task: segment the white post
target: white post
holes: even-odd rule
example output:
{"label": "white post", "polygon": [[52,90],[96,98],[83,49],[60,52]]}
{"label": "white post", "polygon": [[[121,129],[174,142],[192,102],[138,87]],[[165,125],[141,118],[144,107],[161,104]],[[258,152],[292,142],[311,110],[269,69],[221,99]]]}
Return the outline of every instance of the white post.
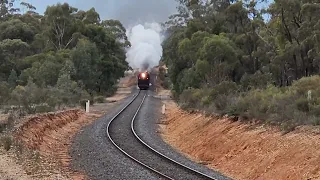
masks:
{"label": "white post", "polygon": [[165,104],[163,104],[162,109],[162,114],[165,114]]}
{"label": "white post", "polygon": [[90,100],[89,102],[89,99],[86,103],[86,113],[90,113],[89,112]]}
{"label": "white post", "polygon": [[310,96],[312,96],[311,93],[312,95],[311,90],[308,90],[307,96],[309,97],[307,97],[309,101],[310,101],[312,97]]}

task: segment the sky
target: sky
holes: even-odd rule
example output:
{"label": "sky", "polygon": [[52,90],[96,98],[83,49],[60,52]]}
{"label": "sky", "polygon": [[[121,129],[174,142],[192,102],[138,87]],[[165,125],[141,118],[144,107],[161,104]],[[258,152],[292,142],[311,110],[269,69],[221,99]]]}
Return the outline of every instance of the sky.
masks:
{"label": "sky", "polygon": [[72,6],[82,10],[87,10],[94,7],[99,14],[101,19],[118,19],[126,26],[132,25],[138,22],[153,22],[151,21],[162,22],[167,20],[168,16],[176,12],[176,7],[177,3],[173,0],[89,0],[59,0],[24,0],[37,8],[37,13],[43,14],[45,10],[48,5],[53,5],[59,2],[61,3],[66,2]]}
{"label": "sky", "polygon": [[[37,8],[37,13],[43,14],[46,9],[47,5],[53,5],[59,2],[62,3],[67,2],[72,6],[82,10],[87,10],[94,7],[99,14],[101,19],[117,19],[121,21],[125,26],[129,26],[134,25],[138,23],[151,22],[153,21],[158,22],[162,22],[167,20],[168,16],[176,12],[176,8],[177,4],[175,0],[89,0],[91,1],[85,0],[24,0]],[[266,6],[266,4],[260,4],[259,7]],[[19,4],[19,0],[16,0]],[[268,0],[271,2],[272,0]]]}

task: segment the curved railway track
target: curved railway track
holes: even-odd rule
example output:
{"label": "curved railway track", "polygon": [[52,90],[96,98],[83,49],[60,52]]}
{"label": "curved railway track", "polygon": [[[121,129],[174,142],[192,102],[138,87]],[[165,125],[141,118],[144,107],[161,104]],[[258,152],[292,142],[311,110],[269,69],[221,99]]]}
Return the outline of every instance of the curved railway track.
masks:
{"label": "curved railway track", "polygon": [[[146,97],[147,97],[148,91],[139,91],[126,106],[117,113],[110,121],[107,126],[107,135],[109,139],[115,147],[128,157],[154,173],[161,179],[193,179],[191,180],[200,179],[216,179],[205,174],[180,163],[170,158],[159,152],[150,146],[140,138],[137,134],[135,130],[135,120]],[[127,137],[125,141],[123,141],[123,136]]]}

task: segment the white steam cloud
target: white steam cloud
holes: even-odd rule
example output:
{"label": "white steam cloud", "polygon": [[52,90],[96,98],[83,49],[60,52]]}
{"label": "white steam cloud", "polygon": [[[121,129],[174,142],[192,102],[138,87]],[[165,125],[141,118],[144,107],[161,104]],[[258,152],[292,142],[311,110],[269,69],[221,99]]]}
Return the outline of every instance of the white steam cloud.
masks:
{"label": "white steam cloud", "polygon": [[133,69],[139,69],[139,71],[143,71],[148,70],[153,67],[158,65],[162,55],[162,48],[161,44],[163,40],[163,36],[161,34],[161,28],[160,24],[156,23],[146,23],[143,25],[139,24],[131,28],[127,31],[128,40],[129,40],[132,46],[128,49],[127,54],[126,60]]}

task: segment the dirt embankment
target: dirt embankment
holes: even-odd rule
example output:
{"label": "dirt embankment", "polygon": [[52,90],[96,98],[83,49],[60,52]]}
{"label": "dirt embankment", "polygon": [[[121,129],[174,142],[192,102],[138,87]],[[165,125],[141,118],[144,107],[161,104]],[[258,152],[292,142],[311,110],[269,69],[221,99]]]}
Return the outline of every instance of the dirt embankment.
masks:
{"label": "dirt embankment", "polygon": [[204,164],[211,168],[216,169],[230,177],[237,179],[249,180],[266,179],[288,179],[292,180],[311,179],[320,179],[320,132],[315,128],[307,127],[303,127],[293,132],[284,135],[278,130],[252,124],[245,124],[237,121],[235,122],[226,118],[208,117],[199,113],[189,113],[180,109],[171,101],[165,101],[166,107],[166,114],[160,129],[163,139],[175,148],[194,160]]}
{"label": "dirt embankment", "polygon": [[[86,175],[81,172],[76,172],[69,168],[71,158],[69,155],[69,149],[71,145],[72,139],[81,128],[91,123],[108,112],[115,106],[120,104],[122,100],[132,92],[130,91],[133,81],[132,75],[127,77],[122,78],[119,83],[121,86],[114,96],[107,98],[105,103],[100,103],[90,106],[90,113],[85,113],[84,109],[71,109],[59,112],[50,113],[35,115],[27,118],[20,123],[14,133],[15,140],[20,141],[23,146],[20,150],[32,152],[24,156],[29,156],[34,153],[33,157],[36,157],[36,163],[29,157],[24,157],[21,161],[16,155],[20,156],[21,152],[16,153],[6,153],[0,150],[0,158],[7,158],[4,160],[0,161],[0,177],[6,174],[8,174],[6,178],[11,178],[15,179],[16,175],[14,177],[15,172],[20,172],[19,176],[21,177],[25,175],[25,179],[86,179]],[[20,149],[18,147],[14,149]],[[21,172],[22,169],[25,172]],[[35,154],[34,152],[39,152]]]}
{"label": "dirt embankment", "polygon": [[74,176],[82,176],[79,173],[75,174],[68,168],[70,159],[68,151],[71,139],[80,128],[99,116],[92,114],[85,114],[84,110],[76,109],[61,112],[55,113],[50,113],[37,116],[31,118],[20,127],[17,130],[15,134],[15,139],[20,140],[27,148],[38,151],[41,155],[47,159],[55,166],[69,175]]}

